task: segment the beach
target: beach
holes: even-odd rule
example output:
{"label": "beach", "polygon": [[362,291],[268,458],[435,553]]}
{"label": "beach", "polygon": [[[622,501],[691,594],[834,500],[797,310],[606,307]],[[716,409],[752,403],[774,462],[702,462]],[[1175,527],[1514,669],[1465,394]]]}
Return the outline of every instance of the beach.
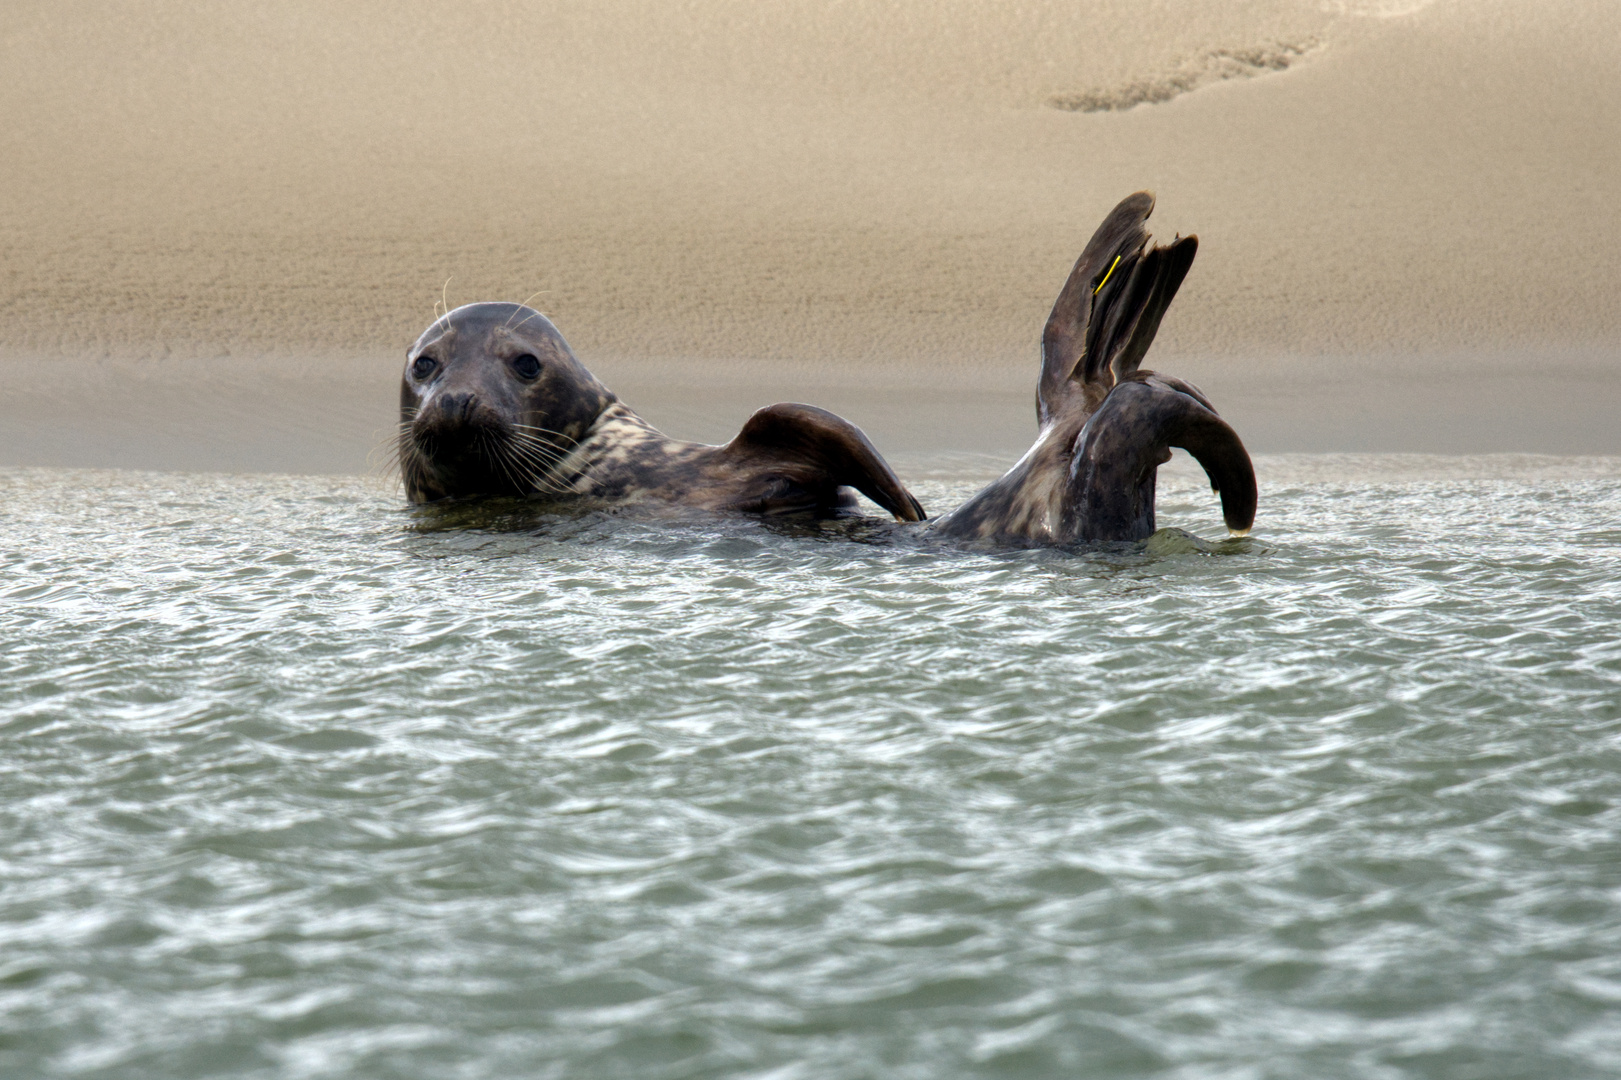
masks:
{"label": "beach", "polygon": [[1614,208],[1621,199],[1621,11],[1600,2],[1189,3],[1064,5],[725,3],[283,4],[251,12],[230,4],[13,4],[0,31],[6,174],[0,243],[0,463],[311,472],[357,472],[391,427],[403,352],[444,302],[533,299],[591,368],[657,425],[680,437],[725,440],[754,406],[801,399],[847,413],[892,454],[1018,453],[1034,432],[1031,398],[1040,325],[1072,261],[1106,210],[1135,189],[1157,192],[1156,234],[1198,233],[1202,249],[1146,363],[1200,384],[1257,451],[1618,453],[1621,394],[1621,266]]}

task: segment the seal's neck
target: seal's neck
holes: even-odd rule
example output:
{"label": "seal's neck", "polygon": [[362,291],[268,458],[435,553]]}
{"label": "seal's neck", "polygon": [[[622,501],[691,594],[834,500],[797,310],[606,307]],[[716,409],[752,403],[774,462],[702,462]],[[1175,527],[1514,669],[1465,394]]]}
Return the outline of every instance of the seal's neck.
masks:
{"label": "seal's neck", "polygon": [[598,415],[580,442],[581,446],[604,439],[639,439],[649,437],[667,438],[621,400],[613,399]]}
{"label": "seal's neck", "polygon": [[583,490],[580,485],[602,459],[639,443],[670,440],[624,403],[615,398],[610,400],[566,455],[552,470],[552,478],[578,490]]}

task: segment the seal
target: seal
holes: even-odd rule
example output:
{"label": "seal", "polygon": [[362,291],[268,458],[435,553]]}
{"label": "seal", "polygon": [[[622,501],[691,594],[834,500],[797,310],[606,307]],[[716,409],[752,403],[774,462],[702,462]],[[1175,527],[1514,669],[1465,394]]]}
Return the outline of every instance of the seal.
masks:
{"label": "seal", "polygon": [[645,503],[763,514],[805,511],[826,514],[853,504],[852,487],[904,522],[924,521],[926,513],[858,427],[832,413],[804,404],[776,404],[753,413],[733,440],[719,446],[676,441],[659,432],[618,399],[576,357],[556,327],[539,311],[512,303],[475,303],[455,309],[434,322],[409,349],[402,378],[398,459],[408,498],[415,503],[484,495],[584,498],[623,504]]}
{"label": "seal", "polygon": [[1101,224],[1081,254],[1059,294],[1043,331],[1037,399],[1038,437],[1029,451],[1004,475],[955,510],[930,524],[934,535],[1001,546],[1048,546],[1089,542],[1146,540],[1155,530],[1155,492],[1157,467],[1170,459],[1171,447],[1186,449],[1201,463],[1220,499],[1229,531],[1240,536],[1252,527],[1258,498],[1253,466],[1243,443],[1199,389],[1181,380],[1139,368],[1166,311],[1193,262],[1198,243],[1194,235],[1152,248],[1144,224],[1155,206],[1153,193],[1139,191],[1120,202]]}

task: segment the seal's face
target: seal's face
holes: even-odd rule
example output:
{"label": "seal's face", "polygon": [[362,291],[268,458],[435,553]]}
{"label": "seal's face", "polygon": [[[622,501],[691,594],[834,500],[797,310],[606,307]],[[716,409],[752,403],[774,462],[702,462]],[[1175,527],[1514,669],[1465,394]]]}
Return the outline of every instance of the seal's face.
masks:
{"label": "seal's face", "polygon": [[408,496],[414,503],[470,495],[526,495],[557,489],[557,468],[615,398],[573,355],[564,339],[543,315],[525,306],[506,303],[478,303],[459,308],[433,323],[409,350],[401,386],[400,462]]}

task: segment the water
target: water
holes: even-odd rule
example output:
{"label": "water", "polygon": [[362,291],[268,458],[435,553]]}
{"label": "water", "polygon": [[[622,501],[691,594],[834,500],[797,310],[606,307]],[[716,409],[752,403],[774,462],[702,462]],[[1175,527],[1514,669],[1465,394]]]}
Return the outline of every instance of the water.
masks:
{"label": "water", "polygon": [[[8,1077],[766,1077],[1583,1078],[1621,1075],[1621,463],[1306,459],[1264,460],[1256,537],[1199,551],[1186,542],[1079,555],[932,550],[872,527],[544,517],[507,507],[445,515],[409,510],[376,481],[23,470],[0,477],[0,1075]],[[1162,485],[1161,523],[1220,536],[1215,500],[1186,472]],[[947,506],[973,485],[941,478],[916,485],[927,506]]]}

